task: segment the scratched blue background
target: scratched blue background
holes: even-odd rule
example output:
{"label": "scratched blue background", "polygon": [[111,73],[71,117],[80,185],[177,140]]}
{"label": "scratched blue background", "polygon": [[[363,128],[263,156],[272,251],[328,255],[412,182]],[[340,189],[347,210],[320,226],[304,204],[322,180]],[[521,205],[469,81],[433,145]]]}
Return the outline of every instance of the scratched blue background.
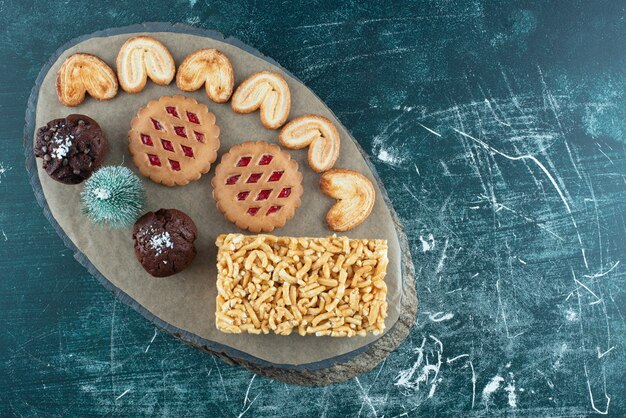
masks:
{"label": "scratched blue background", "polygon": [[[626,144],[626,29],[624,1],[503,2],[452,0],[394,7],[351,1],[337,8],[329,2],[307,4],[192,0],[183,2],[137,0],[126,4],[70,1],[0,1],[0,326],[0,415],[112,415],[295,416],[550,416],[626,415]],[[181,22],[218,31],[238,38],[273,58],[306,83],[331,107],[368,153],[380,173],[410,238],[421,302],[417,321],[407,341],[374,370],[345,383],[324,388],[300,388],[263,378],[200,353],[157,330],[133,310],[116,301],[74,259],[42,215],[23,169],[22,129],[27,97],[41,66],[60,45],[77,36],[98,30],[147,21]]]}

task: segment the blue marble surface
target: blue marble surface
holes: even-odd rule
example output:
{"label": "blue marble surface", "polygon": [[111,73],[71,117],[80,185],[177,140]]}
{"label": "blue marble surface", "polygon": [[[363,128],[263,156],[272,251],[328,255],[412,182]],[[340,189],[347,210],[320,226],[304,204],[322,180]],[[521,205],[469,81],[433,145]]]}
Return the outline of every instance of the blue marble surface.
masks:
{"label": "blue marble surface", "polygon": [[[626,415],[626,177],[625,2],[543,2],[438,1],[391,7],[378,2],[319,3],[190,1],[70,2],[0,1],[0,371],[0,415],[49,416],[117,415],[244,416],[553,416]],[[144,21],[173,21],[216,30],[239,39],[275,59],[314,90],[339,117],[370,155],[404,224],[412,248],[420,306],[417,321],[408,339],[377,368],[345,383],[322,388],[302,388],[259,377],[183,345],[113,298],[74,259],[45,219],[29,185],[23,163],[22,132],[27,98],[41,66],[58,47],[78,35]]]}

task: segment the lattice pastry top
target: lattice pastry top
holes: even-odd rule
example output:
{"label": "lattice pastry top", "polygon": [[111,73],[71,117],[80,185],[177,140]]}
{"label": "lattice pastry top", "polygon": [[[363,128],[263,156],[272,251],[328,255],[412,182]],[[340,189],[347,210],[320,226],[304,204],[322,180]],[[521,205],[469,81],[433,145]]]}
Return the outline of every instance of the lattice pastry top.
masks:
{"label": "lattice pastry top", "polygon": [[276,145],[258,140],[258,142],[248,142],[233,146],[228,153],[224,154],[216,169],[212,182],[213,194],[219,210],[224,213],[227,219],[243,229],[247,229],[253,232],[268,232],[281,227],[294,216],[295,210],[300,206],[302,191],[302,177],[296,161],[291,159],[290,154]]}
{"label": "lattice pastry top", "polygon": [[129,150],[134,162],[142,174],[153,181],[167,186],[184,185],[199,178],[210,169],[211,164],[216,160],[220,144],[219,137],[220,130],[216,123],[215,115],[208,111],[207,107],[193,99],[178,95],[174,96],[165,96],[150,102],[140,110],[132,121],[129,133]]}

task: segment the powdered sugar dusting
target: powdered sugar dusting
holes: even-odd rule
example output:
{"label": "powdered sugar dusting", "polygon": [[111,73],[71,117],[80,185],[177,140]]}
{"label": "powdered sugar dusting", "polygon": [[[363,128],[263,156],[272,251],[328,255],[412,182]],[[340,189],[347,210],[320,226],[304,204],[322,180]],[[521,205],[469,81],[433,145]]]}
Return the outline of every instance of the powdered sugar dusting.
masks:
{"label": "powdered sugar dusting", "polygon": [[51,152],[52,157],[60,160],[67,156],[72,145],[72,141],[75,137],[71,134],[66,135],[68,136],[63,136],[56,133],[53,138],[52,145],[53,148]]}
{"label": "powdered sugar dusting", "polygon": [[159,234],[155,235],[150,238],[150,247],[155,250],[156,254],[159,255],[167,248],[174,248],[174,245],[171,239],[170,233],[166,231]]}

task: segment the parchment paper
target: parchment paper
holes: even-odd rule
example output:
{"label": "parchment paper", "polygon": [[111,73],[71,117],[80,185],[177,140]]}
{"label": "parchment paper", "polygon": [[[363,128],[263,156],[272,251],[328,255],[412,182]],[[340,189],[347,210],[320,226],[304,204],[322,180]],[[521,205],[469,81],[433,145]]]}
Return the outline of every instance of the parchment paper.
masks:
{"label": "parchment paper", "polygon": [[[321,361],[360,349],[381,337],[370,335],[366,337],[344,338],[261,335],[236,335],[220,333],[215,326],[216,236],[221,233],[243,232],[227,221],[216,208],[211,193],[210,181],[214,173],[214,167],[198,181],[183,187],[170,188],[158,185],[142,177],[147,191],[147,211],[162,208],[177,208],[188,214],[196,223],[199,233],[196,243],[198,254],[192,265],[185,271],[169,278],[153,278],[144,271],[135,258],[130,230],[112,230],[92,224],[81,214],[80,195],[84,185],[69,186],[57,183],[46,174],[38,158],[38,172],[44,194],[52,214],[71,240],[109,281],[163,321],[207,340],[219,343],[277,365],[299,365]],[[204,103],[216,116],[221,130],[221,145],[217,162],[232,145],[249,140],[264,140],[278,144],[278,131],[268,130],[261,125],[258,112],[247,115],[234,114],[228,104],[215,104],[209,100],[203,88],[197,92],[185,93],[179,91],[174,82],[168,86],[158,86],[150,82],[142,92],[132,95],[120,90],[114,99],[101,102],[88,97],[82,104],[74,108],[65,107],[58,102],[55,90],[56,73],[65,58],[73,53],[86,52],[97,55],[115,69],[115,59],[120,46],[134,33],[87,40],[65,51],[58,59],[45,77],[40,90],[36,110],[36,127],[44,125],[47,121],[74,113],[81,113],[96,119],[109,139],[110,151],[103,165],[124,164],[138,173],[128,153],[127,137],[130,121],[140,107],[149,101],[163,95],[184,94]],[[340,156],[335,166],[359,171],[374,180],[372,174],[349,134],[321,101],[308,88],[273,65],[235,46],[205,37],[178,33],[161,32],[150,34],[168,46],[178,66],[190,51],[210,47],[219,49],[229,56],[234,66],[236,87],[245,77],[256,71],[271,70],[283,74],[291,90],[292,98],[291,118],[308,113],[322,114],[336,124],[342,139]],[[377,183],[373,181],[378,196],[371,215],[362,225],[345,234],[353,238],[379,238],[388,240],[390,261],[387,274],[389,313],[386,323],[387,332],[398,319],[402,286],[400,248],[391,216],[382,198]],[[284,228],[273,231],[277,235],[302,236],[325,236],[331,234],[324,222],[325,213],[335,201],[320,192],[318,184],[319,176],[309,168],[305,150],[291,152],[304,176],[302,205]]]}

